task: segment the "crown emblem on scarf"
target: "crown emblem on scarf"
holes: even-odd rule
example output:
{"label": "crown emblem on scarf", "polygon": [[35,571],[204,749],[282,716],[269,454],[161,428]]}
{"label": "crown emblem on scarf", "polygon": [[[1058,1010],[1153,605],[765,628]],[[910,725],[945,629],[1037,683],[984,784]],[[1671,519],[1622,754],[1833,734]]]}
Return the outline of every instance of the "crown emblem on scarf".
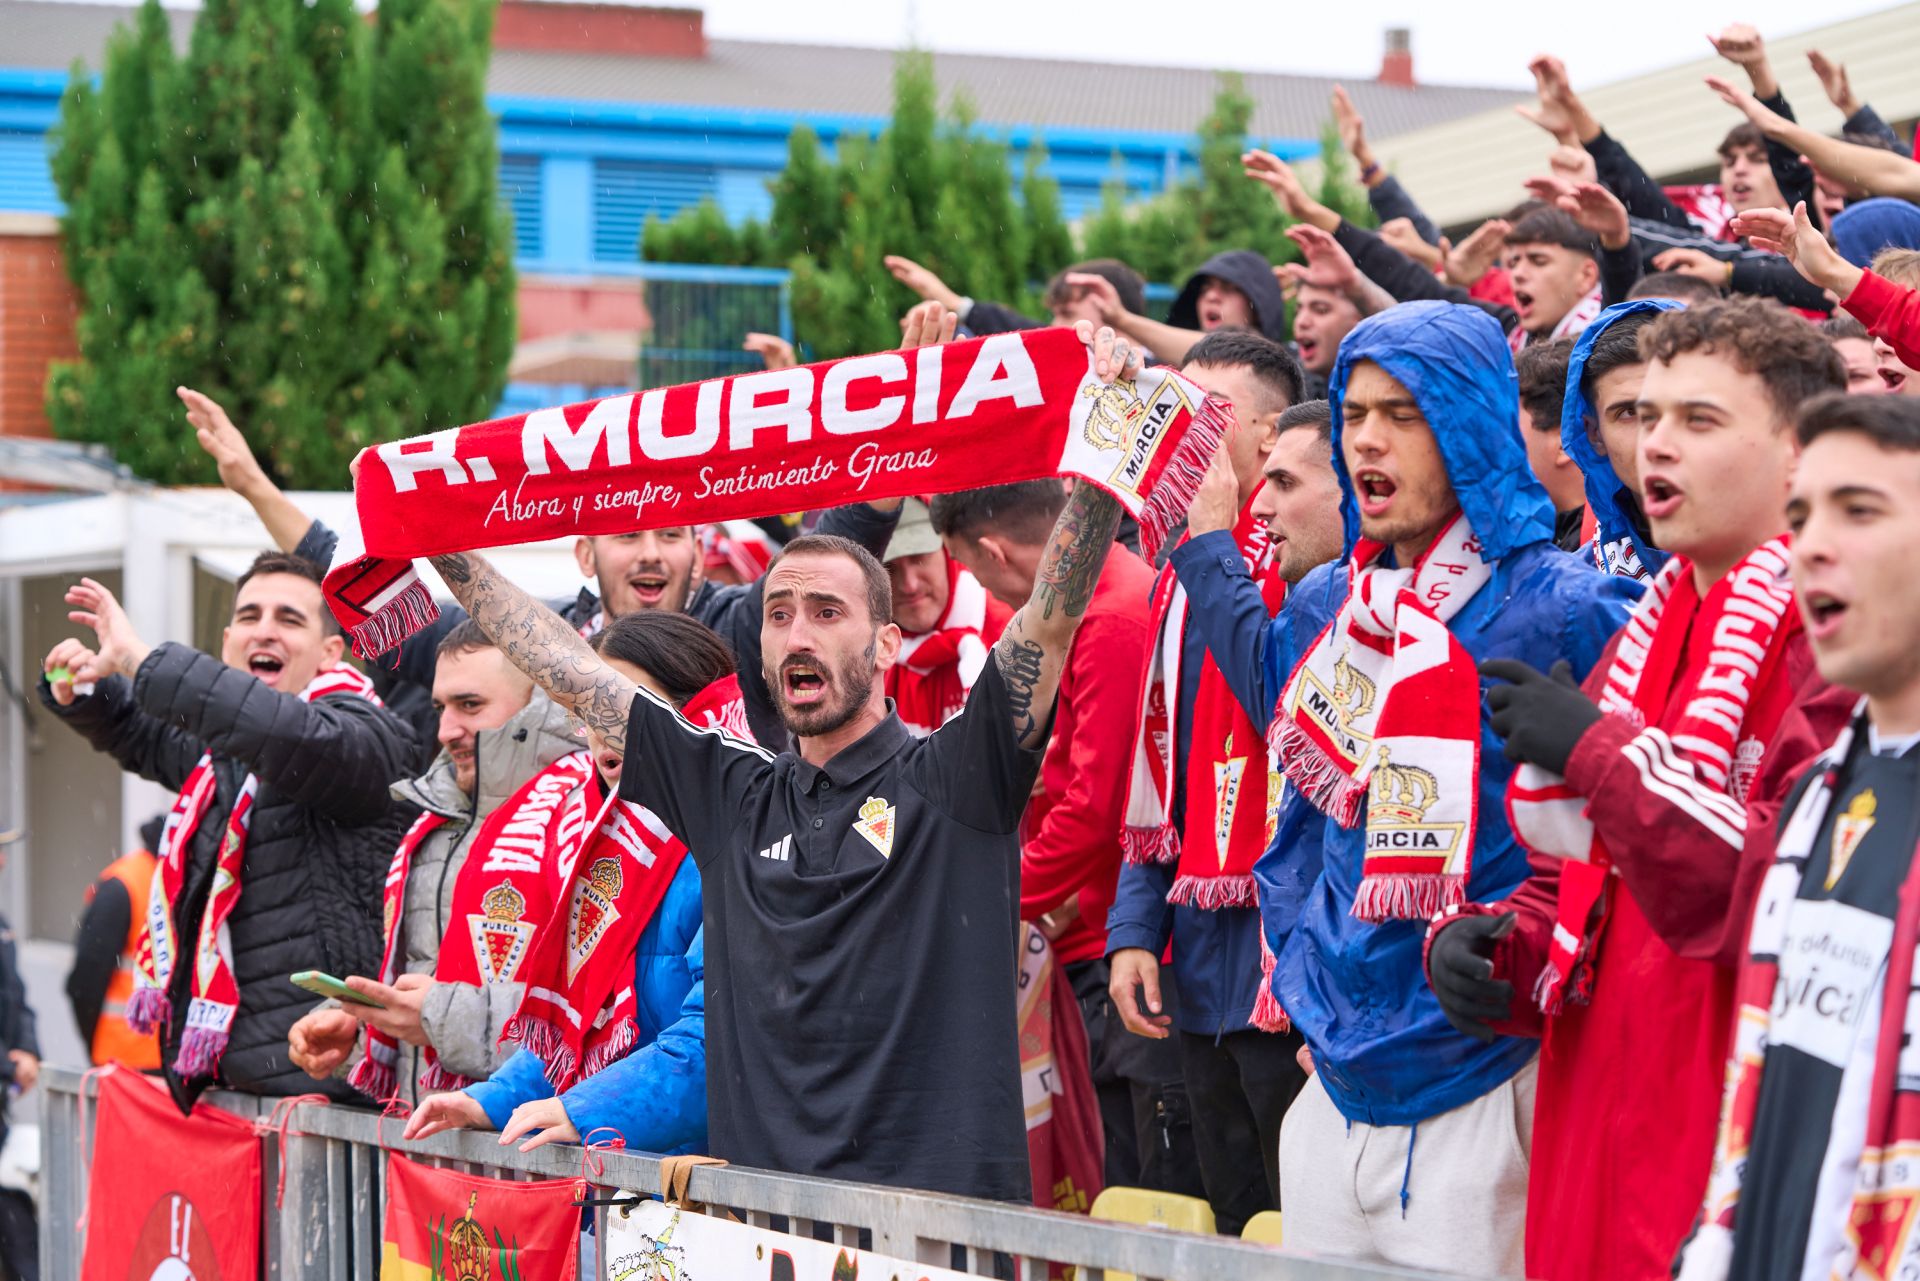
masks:
{"label": "crown emblem on scarf", "polygon": [[606,857],[595,860],[588,872],[588,881],[604,896],[610,899],[618,896],[622,887],[623,879],[618,860],[612,857]]}
{"label": "crown emblem on scarf", "polygon": [[525,910],[526,900],[509,882],[504,882],[487,892],[482,901],[483,911],[488,921],[512,923],[519,921]]}
{"label": "crown emblem on scarf", "polygon": [[1437,779],[1433,773],[1418,767],[1392,765],[1389,750],[1383,747],[1380,751],[1379,760],[1369,779],[1368,823],[1405,824],[1422,822],[1438,795]]}
{"label": "crown emblem on scarf", "polygon": [[1344,651],[1333,667],[1334,682],[1330,692],[1343,724],[1366,716],[1372,709],[1377,698],[1376,686],[1373,680],[1352,666],[1348,660],[1348,653]]}
{"label": "crown emblem on scarf", "polygon": [[1146,416],[1148,407],[1131,384],[1118,382],[1111,384],[1086,386],[1081,394],[1093,400],[1083,433],[1088,443],[1100,449],[1120,449],[1128,441]]}

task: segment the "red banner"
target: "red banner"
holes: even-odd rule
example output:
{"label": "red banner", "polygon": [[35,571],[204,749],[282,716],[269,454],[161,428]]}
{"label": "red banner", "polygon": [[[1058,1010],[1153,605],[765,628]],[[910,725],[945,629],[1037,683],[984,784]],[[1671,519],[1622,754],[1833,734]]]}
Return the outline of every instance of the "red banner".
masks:
{"label": "red banner", "polygon": [[1046,939],[1036,927],[1027,923],[1022,930],[1018,1001],[1019,1037],[1034,1204],[1041,1208],[1086,1213],[1103,1186],[1104,1136],[1093,1084],[1086,1031],[1072,988]]}
{"label": "red banner", "polygon": [[250,1122],[205,1104],[197,1105],[190,1117],[182,1117],[159,1081],[117,1068],[102,1076],[89,1186],[82,1281],[253,1281],[258,1275],[262,1166],[260,1141]]}
{"label": "red banner", "polygon": [[576,1281],[583,1218],[575,1204],[586,1187],[584,1180],[559,1180],[530,1183],[508,1182],[431,1168],[394,1153],[389,1157],[386,1212],[380,1278],[389,1281]]}

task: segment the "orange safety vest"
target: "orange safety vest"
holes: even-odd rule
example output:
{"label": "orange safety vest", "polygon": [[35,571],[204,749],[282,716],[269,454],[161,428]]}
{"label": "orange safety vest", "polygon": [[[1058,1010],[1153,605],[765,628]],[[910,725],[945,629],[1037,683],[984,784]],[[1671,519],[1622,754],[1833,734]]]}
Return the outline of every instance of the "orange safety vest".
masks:
{"label": "orange safety vest", "polygon": [[116,1062],[141,1071],[160,1067],[160,1048],[156,1034],[138,1035],[126,1021],[127,1003],[134,991],[135,957],[144,925],[157,856],[149,851],[139,850],[121,857],[105,869],[100,880],[115,879],[125,887],[132,907],[128,933],[109,984],[91,1044],[91,1057],[95,1066]]}

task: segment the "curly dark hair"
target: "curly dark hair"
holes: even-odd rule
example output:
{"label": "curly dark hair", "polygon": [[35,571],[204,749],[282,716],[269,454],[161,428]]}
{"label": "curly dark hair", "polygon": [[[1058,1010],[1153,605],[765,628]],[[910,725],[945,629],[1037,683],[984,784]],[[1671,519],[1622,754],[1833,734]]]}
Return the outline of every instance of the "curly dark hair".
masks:
{"label": "curly dark hair", "polygon": [[1691,352],[1725,355],[1739,370],[1760,377],[1782,421],[1792,423],[1803,401],[1825,392],[1846,390],[1845,364],[1817,328],[1769,299],[1736,298],[1665,313],[1639,332],[1639,354],[1649,362],[1671,363],[1677,356]]}

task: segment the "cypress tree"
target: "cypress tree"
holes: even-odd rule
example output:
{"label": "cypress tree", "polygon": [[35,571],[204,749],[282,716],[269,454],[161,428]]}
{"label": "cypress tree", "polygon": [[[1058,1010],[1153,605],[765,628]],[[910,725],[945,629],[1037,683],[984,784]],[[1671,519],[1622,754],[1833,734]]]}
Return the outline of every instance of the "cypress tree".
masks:
{"label": "cypress tree", "polygon": [[181,443],[175,385],[195,385],[222,400],[251,431],[263,463],[285,486],[338,488],[361,446],[482,418],[497,404],[515,338],[511,229],[497,199],[497,141],[483,93],[494,6],[487,0],[387,0],[369,21],[347,0],[207,0],[184,56],[174,54],[159,3],[148,0],[132,25],[111,39],[99,88],[77,66],[62,104],[54,157],[68,270],[81,294],[80,359],[56,369],[49,382],[48,414],[62,437],[105,443],[139,474],[166,484],[213,480],[211,461]]}

